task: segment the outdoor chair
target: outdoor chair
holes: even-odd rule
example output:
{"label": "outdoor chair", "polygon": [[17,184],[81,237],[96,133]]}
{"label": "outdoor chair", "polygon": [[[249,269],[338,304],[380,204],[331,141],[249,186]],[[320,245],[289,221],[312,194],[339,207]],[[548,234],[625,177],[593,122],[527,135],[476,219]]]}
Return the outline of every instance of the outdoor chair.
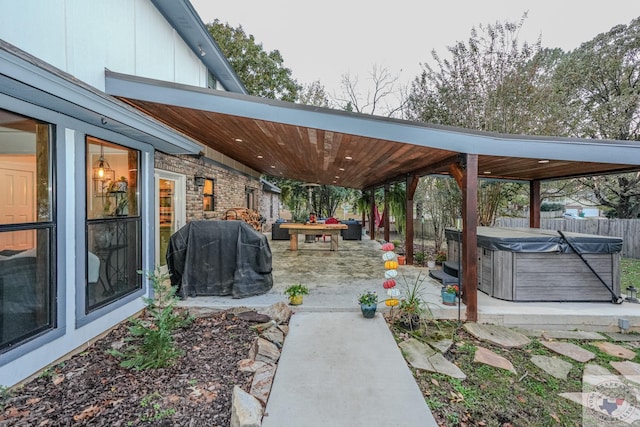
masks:
{"label": "outdoor chair", "polygon": [[[327,224],[339,224],[340,222],[339,220],[333,217],[329,217],[331,218],[326,219],[324,223]],[[326,234],[322,234],[321,236],[323,240],[323,242],[326,242],[325,237],[326,239]]]}

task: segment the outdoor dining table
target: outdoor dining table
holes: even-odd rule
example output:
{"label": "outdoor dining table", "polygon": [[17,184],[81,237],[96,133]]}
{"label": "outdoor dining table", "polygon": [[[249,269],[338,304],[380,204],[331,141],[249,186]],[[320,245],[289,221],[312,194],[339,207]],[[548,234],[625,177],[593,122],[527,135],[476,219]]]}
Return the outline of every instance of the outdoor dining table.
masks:
{"label": "outdoor dining table", "polygon": [[316,224],[286,223],[282,223],[279,228],[288,229],[290,237],[290,251],[298,251],[298,234],[312,235],[327,234],[331,236],[330,251],[338,251],[338,238],[341,230],[349,228],[346,224],[324,224],[320,223]]}

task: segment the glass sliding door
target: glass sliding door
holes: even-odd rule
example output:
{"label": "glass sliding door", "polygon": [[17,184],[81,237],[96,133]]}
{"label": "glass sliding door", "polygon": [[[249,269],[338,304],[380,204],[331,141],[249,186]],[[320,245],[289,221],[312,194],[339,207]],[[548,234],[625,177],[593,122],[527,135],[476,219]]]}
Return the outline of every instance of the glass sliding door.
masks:
{"label": "glass sliding door", "polygon": [[164,171],[157,170],[155,175],[156,189],[156,265],[161,266],[166,265],[166,255],[169,244],[170,237],[181,227],[185,224],[185,204],[184,199],[186,180],[185,176]]}

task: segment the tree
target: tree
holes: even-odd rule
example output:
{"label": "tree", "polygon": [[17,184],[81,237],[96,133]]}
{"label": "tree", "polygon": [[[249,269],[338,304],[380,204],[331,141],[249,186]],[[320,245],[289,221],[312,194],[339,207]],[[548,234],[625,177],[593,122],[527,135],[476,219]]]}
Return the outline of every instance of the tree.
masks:
{"label": "tree", "polygon": [[262,44],[258,44],[253,35],[246,35],[241,25],[236,28],[231,27],[228,23],[222,24],[217,18],[214,22],[207,24],[207,29],[219,46],[233,68],[243,82],[249,94],[260,97],[294,102],[298,96],[299,87],[296,80],[292,78],[292,71],[283,65],[284,60],[278,50],[268,52],[264,51]]}
{"label": "tree", "polygon": [[433,177],[422,177],[419,183],[415,194],[421,194],[424,198],[424,210],[426,214],[432,221],[434,233],[434,253],[440,251],[445,238],[445,228],[454,226],[455,219],[461,216],[461,192],[455,181],[451,178]]}
{"label": "tree", "polygon": [[[505,22],[479,26],[479,31],[474,27],[467,43],[459,42],[448,48],[450,58],[442,59],[435,51],[431,52],[436,65],[423,64],[423,72],[414,80],[408,104],[409,117],[414,120],[501,133],[529,133],[538,129],[547,129],[544,123],[551,120],[540,120],[539,111],[546,111],[549,97],[553,96],[548,70],[556,66],[560,54],[556,51],[542,51],[539,40],[533,45],[518,42],[517,35],[524,22],[526,13],[519,23]],[[505,184],[483,180],[479,187],[480,212],[479,222],[484,225],[492,224],[499,210],[506,202],[511,190]],[[553,117],[552,110],[542,117]]]}
{"label": "tree", "polygon": [[322,107],[330,107],[330,101],[324,86],[322,85],[320,81],[315,81],[309,84],[303,84],[303,85],[299,92],[299,97],[298,101],[300,104],[317,106]]}
{"label": "tree", "polygon": [[343,110],[374,115],[380,115],[388,117],[392,117],[403,118],[406,101],[405,90],[398,82],[398,76],[393,76],[387,68],[379,68],[374,64],[368,77],[372,85],[366,88],[366,93],[361,91],[360,82],[358,76],[351,76],[348,72],[342,75],[341,87],[343,91],[342,94],[335,96],[335,103],[340,106]]}
{"label": "tree", "polygon": [[[567,111],[572,112],[564,116],[571,118],[565,123],[569,130],[568,135],[580,137],[626,140],[640,140],[640,18],[636,18],[628,25],[619,25],[587,42],[568,54],[558,67],[555,76],[557,91],[563,95]],[[594,203],[607,207],[612,215],[622,218],[637,218],[640,213],[640,173],[582,178],[578,181],[582,188],[590,190]]]}

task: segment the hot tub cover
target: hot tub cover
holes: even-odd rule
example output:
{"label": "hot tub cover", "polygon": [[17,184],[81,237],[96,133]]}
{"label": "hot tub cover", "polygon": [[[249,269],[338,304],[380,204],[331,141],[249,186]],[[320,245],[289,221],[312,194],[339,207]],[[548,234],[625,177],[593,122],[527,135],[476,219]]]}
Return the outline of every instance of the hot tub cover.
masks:
{"label": "hot tub cover", "polygon": [[[557,231],[533,228],[519,228],[477,227],[477,238],[478,246],[490,250],[517,252],[546,252],[569,253],[573,252],[570,246]],[[604,236],[567,232],[562,231],[579,253],[618,253],[622,251],[623,239],[619,237]],[[456,229],[445,229],[446,240],[460,241],[461,235],[460,231]]]}
{"label": "hot tub cover", "polygon": [[243,221],[192,221],[171,236],[166,257],[172,285],[178,288],[177,295],[181,297],[203,295],[225,296],[230,295],[234,298],[242,298],[265,293],[273,287],[272,270],[272,255],[266,236],[258,232]]}

